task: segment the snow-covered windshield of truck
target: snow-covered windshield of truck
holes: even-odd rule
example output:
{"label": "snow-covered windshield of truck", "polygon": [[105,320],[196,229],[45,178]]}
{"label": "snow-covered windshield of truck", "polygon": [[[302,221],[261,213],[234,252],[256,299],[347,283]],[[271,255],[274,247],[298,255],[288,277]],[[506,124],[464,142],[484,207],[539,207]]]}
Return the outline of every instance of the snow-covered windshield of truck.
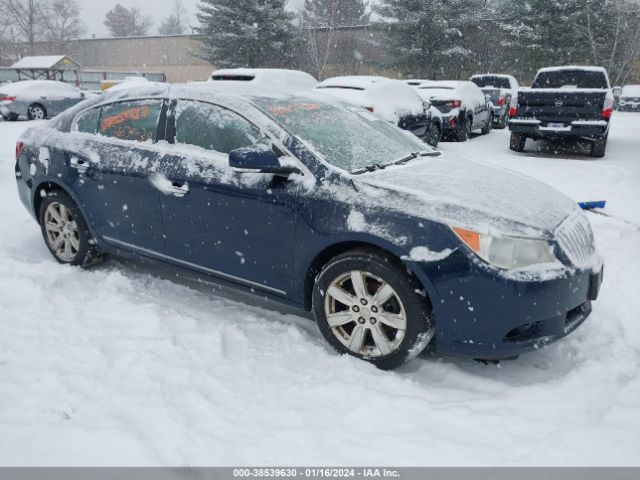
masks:
{"label": "snow-covered windshield of truck", "polygon": [[607,78],[605,73],[601,71],[579,70],[551,70],[539,72],[534,81],[531,88],[561,89],[565,88],[590,89],[608,89],[609,87]]}
{"label": "snow-covered windshield of truck", "polygon": [[253,99],[257,104],[276,119],[304,143],[308,145],[326,161],[333,165],[349,172],[355,172],[374,166],[378,167],[388,165],[417,152],[432,152],[428,146],[410,133],[403,131],[363,108],[322,101],[315,98],[288,98],[266,97]]}

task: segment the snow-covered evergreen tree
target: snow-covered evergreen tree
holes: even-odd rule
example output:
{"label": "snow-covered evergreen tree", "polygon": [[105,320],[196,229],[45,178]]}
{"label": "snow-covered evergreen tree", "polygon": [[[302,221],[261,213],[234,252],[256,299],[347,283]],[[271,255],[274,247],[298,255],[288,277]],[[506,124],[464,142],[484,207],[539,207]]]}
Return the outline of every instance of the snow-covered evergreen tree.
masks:
{"label": "snow-covered evergreen tree", "polygon": [[367,9],[368,4],[363,0],[305,0],[302,16],[303,24],[319,28],[329,28],[349,26],[356,26],[367,24],[369,20]]}
{"label": "snow-covered evergreen tree", "polygon": [[277,67],[287,65],[292,55],[292,42],[294,38],[293,14],[285,9],[286,0],[201,0],[198,6],[198,19],[201,25],[197,30],[203,37],[201,41],[201,55],[217,67]]}

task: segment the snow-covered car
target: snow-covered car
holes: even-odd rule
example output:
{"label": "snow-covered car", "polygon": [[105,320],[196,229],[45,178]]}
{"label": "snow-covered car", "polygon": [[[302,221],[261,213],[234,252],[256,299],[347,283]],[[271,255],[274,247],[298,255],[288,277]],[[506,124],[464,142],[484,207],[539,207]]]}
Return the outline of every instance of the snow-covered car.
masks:
{"label": "snow-covered car", "polygon": [[441,112],[443,120],[443,138],[465,141],[470,138],[473,131],[479,129],[484,136],[491,131],[493,124],[493,110],[489,99],[478,86],[469,81],[422,81],[418,86],[414,87],[422,99],[429,102]]}
{"label": "snow-covered car", "polygon": [[82,91],[74,86],[60,81],[38,80],[28,80],[5,85],[0,88],[0,113],[6,120],[16,120],[21,119],[38,120],[52,118],[67,109],[86,99],[87,95]]}
{"label": "snow-covered car", "polygon": [[621,111],[640,111],[640,85],[625,85],[622,89],[619,100],[618,109]]}
{"label": "snow-covered car", "polygon": [[509,115],[510,108],[513,100],[517,99],[517,93],[519,84],[515,77],[511,75],[488,73],[490,74],[480,74],[472,76],[470,80],[480,88],[485,95],[489,95],[493,108],[494,128],[503,129],[508,125]]}
{"label": "snow-covered car", "polygon": [[236,69],[224,69],[214,71],[208,80],[208,83],[217,87],[224,88],[241,93],[245,90],[257,92],[265,91],[291,93],[296,92],[308,91],[314,88],[318,83],[316,79],[308,73],[296,70],[280,69],[260,69],[238,68]]}
{"label": "snow-covered car", "polygon": [[327,79],[317,85],[315,91],[321,94],[331,96],[345,102],[362,107],[380,116],[389,122],[411,132],[426,141],[433,146],[437,146],[442,136],[442,116],[432,112],[429,103],[422,100],[413,89],[401,81],[375,76],[341,76]]}
{"label": "snow-covered car", "polygon": [[108,254],[161,265],[206,285],[221,284],[304,311],[312,312],[324,337],[338,352],[364,359],[383,369],[393,369],[418,355],[431,341],[438,353],[489,359],[511,357],[540,347],[572,333],[588,316],[602,281],[602,261],[597,253],[589,221],[575,202],[550,187],[525,176],[463,160],[443,158],[439,152],[366,110],[318,94],[240,96],[205,86],[160,84],[105,94],[69,110],[52,122],[26,130],[16,145],[15,174],[20,200],[40,224],[43,239],[55,260],[63,264],[89,267]]}

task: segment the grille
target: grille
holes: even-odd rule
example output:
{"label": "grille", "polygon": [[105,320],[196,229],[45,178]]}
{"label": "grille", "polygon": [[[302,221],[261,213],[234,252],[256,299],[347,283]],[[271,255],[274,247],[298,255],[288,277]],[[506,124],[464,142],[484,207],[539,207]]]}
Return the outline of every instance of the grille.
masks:
{"label": "grille", "polygon": [[573,266],[580,268],[587,268],[592,266],[593,260],[596,252],[594,236],[589,221],[582,211],[578,210],[564,221],[558,228],[556,232],[556,238],[561,249],[571,262]]}

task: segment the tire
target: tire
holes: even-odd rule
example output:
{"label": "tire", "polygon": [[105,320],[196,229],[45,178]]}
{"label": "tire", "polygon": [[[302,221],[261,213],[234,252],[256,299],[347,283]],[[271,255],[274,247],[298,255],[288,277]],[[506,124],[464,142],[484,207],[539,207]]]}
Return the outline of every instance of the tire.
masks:
{"label": "tire", "polygon": [[28,111],[28,120],[43,120],[47,118],[47,112],[44,106],[36,103],[29,106]]}
{"label": "tire", "polygon": [[429,128],[427,135],[426,142],[436,149],[442,137],[442,129],[438,123],[432,122]]}
{"label": "tire", "polygon": [[526,142],[526,137],[520,134],[511,133],[510,142],[510,149],[516,152],[523,152],[525,148]]}
{"label": "tire", "polygon": [[464,142],[471,138],[473,120],[471,116],[467,116],[464,123],[461,127],[457,132],[457,136],[456,138],[458,142]]}
{"label": "tire", "polygon": [[48,193],[40,205],[39,220],[42,234],[46,245],[55,260],[59,263],[87,268],[98,263],[103,257],[97,249],[81,212],[68,194],[57,190]]}
{"label": "tire", "polygon": [[601,158],[605,156],[607,143],[607,137],[605,137],[600,139],[596,140],[591,143],[590,155],[595,158]]}
{"label": "tire", "polygon": [[490,133],[491,132],[493,128],[494,116],[493,114],[490,114],[487,123],[483,127],[481,131],[482,135],[486,135]]}
{"label": "tire", "polygon": [[[350,355],[369,362],[384,370],[393,370],[419,355],[433,338],[435,332],[428,300],[415,292],[423,290],[416,280],[409,276],[398,260],[370,249],[354,249],[332,259],[318,275],[313,291],[313,310],[320,330],[326,340],[338,353]],[[384,303],[378,303],[374,298],[382,290],[385,295]],[[354,278],[363,280],[358,288],[354,288]]]}

